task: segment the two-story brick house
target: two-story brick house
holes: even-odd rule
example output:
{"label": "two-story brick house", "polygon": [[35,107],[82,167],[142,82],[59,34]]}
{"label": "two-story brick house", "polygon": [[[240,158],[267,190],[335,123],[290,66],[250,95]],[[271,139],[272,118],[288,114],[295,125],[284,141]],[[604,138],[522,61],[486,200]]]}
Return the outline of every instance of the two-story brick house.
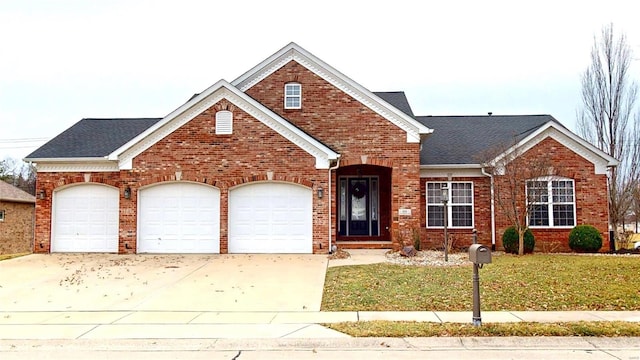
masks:
{"label": "two-story brick house", "polygon": [[418,233],[424,246],[438,246],[443,242],[442,205],[435,193],[446,182],[451,190],[450,232],[460,245],[470,241],[471,229],[478,228],[480,241],[499,245],[499,234],[507,225],[491,199],[493,181],[473,156],[515,131],[523,133],[521,140],[528,153],[557,154],[558,161],[575,169],[567,183],[576,194],[567,206],[572,209],[572,218],[555,227],[552,210],[548,224],[537,229],[543,241],[564,243],[572,224],[593,224],[606,235],[607,228],[606,171],[617,162],[570,132],[550,116],[415,117],[403,92],[371,92],[292,42],[232,82],[221,80],[195,96],[163,118],[123,119],[83,119],[28,156],[26,160],[37,163],[36,252],[198,253],[328,253],[332,246],[398,248]]}

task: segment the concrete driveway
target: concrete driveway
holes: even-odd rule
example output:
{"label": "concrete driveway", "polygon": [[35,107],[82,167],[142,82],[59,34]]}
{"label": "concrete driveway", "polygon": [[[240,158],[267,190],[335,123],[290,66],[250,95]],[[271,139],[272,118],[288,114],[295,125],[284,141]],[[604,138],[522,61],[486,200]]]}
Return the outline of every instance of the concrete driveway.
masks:
{"label": "concrete driveway", "polygon": [[323,255],[125,255],[103,254],[36,254],[0,262],[0,307],[2,311],[222,311],[319,311],[327,265],[327,257]]}

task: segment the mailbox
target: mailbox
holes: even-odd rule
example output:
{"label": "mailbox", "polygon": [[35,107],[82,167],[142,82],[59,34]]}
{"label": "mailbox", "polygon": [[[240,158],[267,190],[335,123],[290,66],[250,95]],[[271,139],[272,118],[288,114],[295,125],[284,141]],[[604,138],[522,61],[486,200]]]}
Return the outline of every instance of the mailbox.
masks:
{"label": "mailbox", "polygon": [[484,264],[491,263],[491,250],[486,246],[479,244],[474,244],[469,247],[469,259],[472,263],[477,264]]}

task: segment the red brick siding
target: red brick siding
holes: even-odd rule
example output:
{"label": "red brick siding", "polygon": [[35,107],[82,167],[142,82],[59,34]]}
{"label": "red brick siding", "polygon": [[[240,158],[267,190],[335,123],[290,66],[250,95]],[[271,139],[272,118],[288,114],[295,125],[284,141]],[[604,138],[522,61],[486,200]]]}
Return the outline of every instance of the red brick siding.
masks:
{"label": "red brick siding", "polygon": [[[594,225],[604,237],[602,251],[609,250],[608,221],[608,209],[607,178],[605,174],[595,174],[595,169],[592,163],[569,149],[552,138],[548,137],[521,156],[525,159],[536,157],[547,157],[560,176],[566,177],[574,180],[576,203],[576,225]],[[570,251],[568,244],[568,236],[571,229],[535,228],[532,229],[536,242],[536,251]],[[507,227],[511,225],[498,207],[496,207],[497,241],[498,248],[502,248],[502,235]],[[496,176],[494,181],[501,181],[500,176]],[[525,190],[521,189],[524,197]]]}
{"label": "red brick siding", "polygon": [[34,248],[34,252],[39,253],[50,253],[52,219],[51,221],[52,207],[52,201],[54,192],[62,189],[65,187],[85,183],[98,183],[120,188],[120,203],[122,206],[124,200],[123,191],[124,187],[117,172],[89,173],[89,181],[85,181],[85,173],[45,172],[37,172],[36,195],[42,190],[46,191],[44,199],[37,198],[35,207],[36,219]]}
{"label": "red brick siding", "polygon": [[[223,104],[216,104],[142,153],[133,160],[133,171],[123,173],[123,178],[133,189],[131,203],[137,204],[137,191],[140,187],[159,182],[174,180],[176,171],[182,171],[182,180],[194,181],[209,184],[220,189],[221,225],[220,247],[222,253],[226,253],[228,248],[228,192],[235,186],[255,181],[267,181],[267,172],[273,172],[273,180],[299,184],[314,189],[313,204],[313,240],[315,252],[326,252],[328,248],[327,229],[326,223],[328,212],[326,196],[319,200],[315,194],[317,187],[328,188],[328,171],[315,169],[315,158],[259,121],[238,108],[232,108],[233,116],[233,133],[229,135],[215,135],[215,113],[217,108],[227,107]],[[121,227],[129,234],[135,234],[137,218],[135,212],[131,216],[121,220]]]}
{"label": "red brick siding", "polygon": [[[247,94],[282,116],[341,154],[340,167],[363,164],[362,155],[366,156],[366,164],[391,167],[391,215],[392,235],[401,232],[410,234],[412,229],[419,227],[419,218],[417,214],[420,210],[419,143],[407,143],[407,133],[348,95],[293,60],[246,91]],[[284,110],[284,84],[293,81],[302,84],[302,110]],[[336,238],[335,200],[332,209],[332,237]],[[399,208],[412,209],[412,216],[397,216]],[[332,177],[332,187],[337,190],[336,175]]]}
{"label": "red brick siding", "polygon": [[22,203],[16,202],[0,201],[0,211],[4,211],[4,221],[0,221],[0,254],[13,254],[18,253],[31,252],[34,235],[34,217],[35,207],[33,203]]}

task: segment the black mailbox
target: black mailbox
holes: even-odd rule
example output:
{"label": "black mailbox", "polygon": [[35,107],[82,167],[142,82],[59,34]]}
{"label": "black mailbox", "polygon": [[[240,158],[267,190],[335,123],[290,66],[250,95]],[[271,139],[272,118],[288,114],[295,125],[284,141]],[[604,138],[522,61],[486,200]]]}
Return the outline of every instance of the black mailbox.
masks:
{"label": "black mailbox", "polygon": [[491,249],[486,246],[479,244],[474,244],[469,247],[469,259],[472,263],[477,264],[486,264],[491,263]]}

